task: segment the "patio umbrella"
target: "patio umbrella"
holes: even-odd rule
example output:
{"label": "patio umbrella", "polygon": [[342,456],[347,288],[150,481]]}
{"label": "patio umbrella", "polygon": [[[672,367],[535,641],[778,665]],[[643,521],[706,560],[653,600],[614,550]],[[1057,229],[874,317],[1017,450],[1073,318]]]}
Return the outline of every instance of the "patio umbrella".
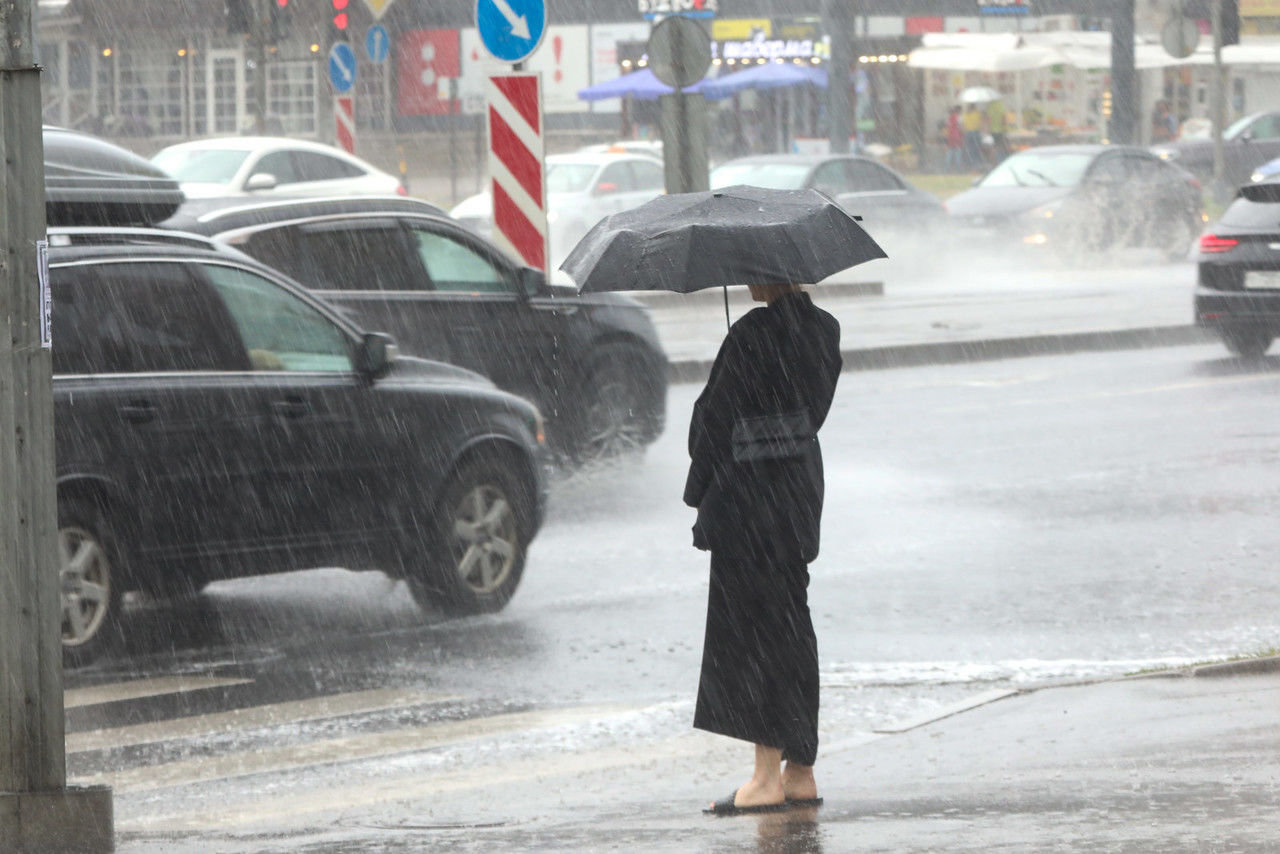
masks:
{"label": "patio umbrella", "polygon": [[711,98],[726,97],[747,89],[763,90],[801,85],[812,85],[822,89],[827,87],[827,76],[825,71],[811,65],[799,65],[792,63],[769,62],[752,66],[702,83],[702,93]]}
{"label": "patio umbrella", "polygon": [[814,190],[776,190],[745,186],[737,186],[711,191],[661,196],[634,209],[607,217],[595,225],[571,252],[560,268],[573,278],[581,292],[662,290],[684,293],[725,285],[726,321],[728,317],[727,285],[815,283],[837,272],[887,255],[850,215],[828,197]]}
{"label": "patio umbrella", "polygon": [[[672,94],[675,90],[658,79],[648,67],[586,88],[578,91],[578,98],[587,101],[595,101],[619,97],[630,97],[642,100],[655,100],[663,94]],[[699,92],[706,81],[700,82],[684,89],[685,92]]]}

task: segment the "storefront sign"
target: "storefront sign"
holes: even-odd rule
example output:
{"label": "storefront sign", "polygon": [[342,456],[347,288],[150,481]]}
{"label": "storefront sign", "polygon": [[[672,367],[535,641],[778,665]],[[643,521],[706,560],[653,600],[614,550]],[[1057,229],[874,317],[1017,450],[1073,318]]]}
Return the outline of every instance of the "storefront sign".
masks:
{"label": "storefront sign", "polygon": [[1030,14],[1030,0],[978,0],[978,10],[980,15],[1017,16],[1025,16]]}
{"label": "storefront sign", "polygon": [[829,47],[825,39],[770,39],[762,33],[757,33],[754,38],[747,40],[724,41],[713,44],[713,58],[720,58],[726,60],[789,59],[810,59],[816,57],[824,57],[829,55]]}
{"label": "storefront sign", "polygon": [[718,19],[712,22],[711,33],[713,41],[749,40],[758,32],[762,33],[767,37],[772,36],[772,19],[754,18],[756,19]]}
{"label": "storefront sign", "polygon": [[640,14],[648,19],[673,15],[679,15],[691,17],[708,18],[714,17],[719,12],[719,0],[637,0],[637,7]]}
{"label": "storefront sign", "polygon": [[396,48],[398,110],[403,115],[435,115],[452,113],[455,109],[450,99],[440,97],[439,80],[460,77],[459,35],[457,30],[410,30],[399,35]]}

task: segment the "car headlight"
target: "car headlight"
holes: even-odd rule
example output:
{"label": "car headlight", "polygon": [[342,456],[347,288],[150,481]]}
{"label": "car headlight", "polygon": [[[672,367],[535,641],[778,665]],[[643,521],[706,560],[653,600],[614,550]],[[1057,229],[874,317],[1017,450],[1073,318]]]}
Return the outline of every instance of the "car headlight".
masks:
{"label": "car headlight", "polygon": [[1051,219],[1059,214],[1063,205],[1063,201],[1061,199],[1038,206],[1028,211],[1028,216],[1036,220]]}
{"label": "car headlight", "polygon": [[1158,157],[1163,160],[1175,160],[1178,156],[1178,152],[1173,149],[1160,149],[1155,152]]}
{"label": "car headlight", "polygon": [[1252,173],[1250,177],[1250,181],[1255,183],[1259,182],[1263,180],[1267,177],[1261,170],[1257,170]]}

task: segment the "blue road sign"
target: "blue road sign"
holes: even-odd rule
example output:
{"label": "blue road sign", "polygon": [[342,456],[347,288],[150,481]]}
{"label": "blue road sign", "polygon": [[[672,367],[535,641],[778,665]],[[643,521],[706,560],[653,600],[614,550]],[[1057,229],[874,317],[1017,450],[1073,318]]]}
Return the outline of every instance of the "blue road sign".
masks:
{"label": "blue road sign", "polygon": [[340,94],[348,92],[354,85],[356,77],[357,59],[354,51],[347,42],[336,42],[332,47],[329,53],[328,62],[329,77],[334,91]]}
{"label": "blue road sign", "polygon": [[547,28],[547,10],[545,0],[476,0],[476,21],[483,44],[494,57],[504,62],[519,63],[532,54],[539,46]]}
{"label": "blue road sign", "polygon": [[368,57],[372,63],[382,63],[387,59],[389,52],[389,36],[385,27],[381,25],[373,25],[368,30],[365,41],[365,46]]}

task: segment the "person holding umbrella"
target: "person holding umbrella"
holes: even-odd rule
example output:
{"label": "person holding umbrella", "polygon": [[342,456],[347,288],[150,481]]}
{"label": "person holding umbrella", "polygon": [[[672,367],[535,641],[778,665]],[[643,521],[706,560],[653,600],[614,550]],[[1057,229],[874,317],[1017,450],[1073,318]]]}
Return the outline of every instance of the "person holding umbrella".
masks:
{"label": "person holding umbrella", "polygon": [[690,467],[683,498],[697,510],[693,545],[711,553],[708,609],[694,727],[754,743],[755,769],[749,781],[705,810],[716,815],[768,812],[821,803],[812,771],[817,755],[818,667],[816,640],[807,602],[808,564],[818,555],[824,469],[817,435],[829,411],[841,366],[838,321],[817,307],[798,283],[815,281],[886,254],[849,214],[822,193],[735,186],[708,192],[667,195],[598,222],[561,265],[585,292],[616,290],[666,290],[686,293],[717,285],[747,284],[754,300],[763,303],[732,324],[694,409],[689,432]]}

